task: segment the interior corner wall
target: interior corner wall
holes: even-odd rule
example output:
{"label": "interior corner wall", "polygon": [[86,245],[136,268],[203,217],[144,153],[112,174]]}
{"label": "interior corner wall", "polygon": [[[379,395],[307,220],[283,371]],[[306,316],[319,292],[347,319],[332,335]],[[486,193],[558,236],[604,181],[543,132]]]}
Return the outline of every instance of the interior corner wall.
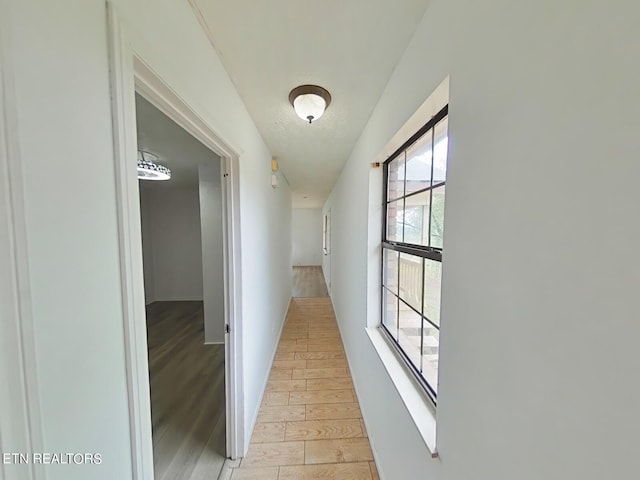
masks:
{"label": "interior corner wall", "polygon": [[224,343],[225,328],[224,289],[224,257],[222,200],[220,159],[216,158],[209,164],[199,166],[199,174],[200,216],[201,224],[204,315],[204,334],[206,343]]}
{"label": "interior corner wall", "polygon": [[317,266],[322,265],[322,209],[300,208],[292,208],[292,261],[294,266]]}
{"label": "interior corner wall", "polygon": [[[2,0],[3,16],[8,15],[10,28],[4,37],[10,44],[11,60],[2,66],[15,85],[16,127],[22,169],[29,272],[29,284],[37,360],[37,374],[44,452],[101,452],[103,461],[100,465],[58,465],[46,467],[47,480],[127,480],[132,478],[130,429],[119,249],[105,1],[101,0],[80,1]],[[270,188],[271,156],[221,62],[187,2],[180,0],[113,0],[133,49],[220,137],[240,153],[239,162],[242,299],[238,299],[243,315],[246,333],[243,339],[244,393],[237,408],[245,418],[247,445],[291,293],[291,191],[282,177],[278,190]]]}
{"label": "interior corner wall", "polygon": [[[151,275],[153,288],[153,301],[203,301],[203,253],[202,249],[200,205],[198,185],[186,187],[163,186],[158,188],[141,186],[141,208],[145,206],[146,212],[141,210],[143,255],[145,243],[150,244],[150,262],[144,264],[145,280]],[[148,228],[145,228],[144,220],[148,220]]]}
{"label": "interior corner wall", "polygon": [[[640,165],[637,133],[640,129],[640,69],[638,54],[640,3],[633,1],[597,2],[433,0],[394,72],[324,208],[332,210],[332,297],[367,427],[383,480],[508,480],[631,478],[637,470],[640,384],[635,380],[640,362],[640,325],[636,318],[640,266],[637,253],[640,236],[638,219]],[[445,219],[437,437],[439,458],[432,459],[365,331],[368,316],[367,301],[369,187],[370,163],[445,77],[450,76],[449,136],[450,150]],[[604,243],[608,246],[605,257],[596,253]]]}
{"label": "interior corner wall", "polygon": [[153,257],[152,234],[152,230],[151,209],[149,203],[148,189],[141,188],[139,192],[140,194],[140,205],[141,227],[144,275],[145,305],[155,302],[155,278]]}

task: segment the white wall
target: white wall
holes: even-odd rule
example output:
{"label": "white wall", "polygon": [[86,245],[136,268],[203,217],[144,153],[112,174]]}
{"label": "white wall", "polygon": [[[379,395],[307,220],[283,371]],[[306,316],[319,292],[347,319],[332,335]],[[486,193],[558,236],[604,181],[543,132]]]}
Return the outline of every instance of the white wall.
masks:
{"label": "white wall", "polygon": [[199,187],[202,242],[204,313],[204,320],[205,342],[210,343],[224,343],[224,327],[225,323],[224,308],[224,258],[222,201],[220,159],[209,164],[199,166]]}
{"label": "white wall", "polygon": [[152,218],[149,197],[147,193],[147,189],[140,189],[140,209],[141,225],[142,247],[143,252],[144,278],[145,302],[147,305],[155,301],[155,286],[154,263],[154,259],[152,243]]}
{"label": "white wall", "polygon": [[294,266],[317,266],[322,264],[322,209],[298,208],[292,208],[292,261]]}
{"label": "white wall", "polygon": [[47,469],[47,480],[131,478],[130,447],[117,229],[104,2],[65,1],[59,2],[9,0],[3,15],[9,14],[12,64],[8,72],[15,86],[16,115],[19,149],[22,163],[31,302],[34,326],[44,450],[48,452],[102,452],[106,462],[101,466],[61,466]]}
{"label": "white wall", "polygon": [[[44,1],[2,0],[9,6],[1,14],[10,16],[8,38],[13,56],[7,73],[14,79],[18,140],[23,170],[31,301],[35,330],[44,452],[102,452],[102,466],[58,466],[47,468],[47,480],[131,479],[129,423],[117,228],[105,4],[103,0],[76,0]],[[116,0],[134,48],[187,104],[240,154],[240,194],[242,249],[242,284],[245,296],[241,299],[245,329],[243,357],[245,365],[244,402],[237,406],[246,415],[248,430],[255,415],[291,292],[291,193],[283,177],[277,190],[270,188],[270,154],[214,50],[185,0]]]}
{"label": "white wall", "polygon": [[213,156],[211,164],[199,166],[199,187],[168,187],[156,188],[144,186],[140,189],[142,236],[146,302],[185,300],[189,301],[204,300],[205,343],[224,343],[224,286],[222,212],[222,199],[219,158]]}
{"label": "white wall", "polygon": [[[638,56],[640,3],[633,1],[595,2],[433,0],[409,47],[402,58],[326,204],[333,212],[332,267],[333,299],[372,444],[377,453],[383,479],[506,480],[633,478],[637,471],[637,450],[640,422],[637,407],[640,398],[637,299],[640,274],[637,246],[640,242],[639,206],[640,150],[636,135],[640,128],[640,60]],[[368,316],[375,317],[376,311],[367,312],[367,271],[372,267],[367,246],[368,205],[370,162],[445,77],[450,74],[450,167],[447,192],[438,424],[438,459],[431,458],[364,331]]]}
{"label": "white wall", "polygon": [[[203,265],[199,192],[197,187],[167,187],[157,188],[142,186],[140,190],[141,204],[143,255],[151,258],[144,258],[145,282],[149,275],[153,290],[152,301],[194,301],[203,300]],[[145,248],[151,250],[150,255],[145,253]],[[148,239],[151,247],[144,247]],[[150,224],[145,229],[145,219]]]}

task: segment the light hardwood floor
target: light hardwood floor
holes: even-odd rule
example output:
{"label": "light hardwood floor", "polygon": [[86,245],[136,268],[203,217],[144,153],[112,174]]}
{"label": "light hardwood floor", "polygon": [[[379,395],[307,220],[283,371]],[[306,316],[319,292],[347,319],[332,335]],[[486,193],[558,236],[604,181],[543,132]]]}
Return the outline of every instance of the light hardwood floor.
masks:
{"label": "light hardwood floor", "polygon": [[292,299],[248,453],[231,475],[231,480],[377,480],[378,476],[330,300],[326,298],[296,298]]}
{"label": "light hardwood floor", "polygon": [[328,297],[328,292],[321,266],[293,266],[293,288],[292,297]]}
{"label": "light hardwood floor", "polygon": [[147,306],[147,326],[155,476],[155,480],[216,480],[223,464],[225,453],[224,345],[204,345],[203,302],[157,302]]}

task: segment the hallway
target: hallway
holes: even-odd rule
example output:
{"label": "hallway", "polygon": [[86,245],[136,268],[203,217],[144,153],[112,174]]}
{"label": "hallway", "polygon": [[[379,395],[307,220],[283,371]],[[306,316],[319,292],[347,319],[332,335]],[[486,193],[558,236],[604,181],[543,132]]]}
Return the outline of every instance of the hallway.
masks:
{"label": "hallway", "polygon": [[292,296],[295,298],[320,297],[327,297],[329,296],[323,273],[321,266],[293,266],[293,283]]}
{"label": "hallway", "polygon": [[345,355],[330,299],[326,298],[292,298],[248,453],[232,476],[232,480],[309,480],[313,479],[376,480],[378,476]]}
{"label": "hallway", "polygon": [[225,404],[224,375],[224,345],[204,345],[203,303],[196,301],[173,301],[169,302],[155,302],[147,306],[147,325],[155,478],[159,480],[204,480],[217,477],[225,458]]}

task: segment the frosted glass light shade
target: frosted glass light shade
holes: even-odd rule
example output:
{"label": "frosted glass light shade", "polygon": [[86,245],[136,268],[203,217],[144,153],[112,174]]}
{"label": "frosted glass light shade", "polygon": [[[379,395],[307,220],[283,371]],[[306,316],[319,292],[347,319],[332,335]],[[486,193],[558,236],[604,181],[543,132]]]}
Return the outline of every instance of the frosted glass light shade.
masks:
{"label": "frosted glass light shade", "polygon": [[302,119],[311,123],[321,117],[331,102],[331,96],[327,90],[319,86],[313,85],[303,85],[293,89],[289,95],[289,99],[297,115]]}
{"label": "frosted glass light shade", "polygon": [[297,115],[302,119],[311,122],[318,119],[323,115],[326,108],[326,101],[321,97],[314,94],[305,94],[297,97],[294,101],[294,109]]}

